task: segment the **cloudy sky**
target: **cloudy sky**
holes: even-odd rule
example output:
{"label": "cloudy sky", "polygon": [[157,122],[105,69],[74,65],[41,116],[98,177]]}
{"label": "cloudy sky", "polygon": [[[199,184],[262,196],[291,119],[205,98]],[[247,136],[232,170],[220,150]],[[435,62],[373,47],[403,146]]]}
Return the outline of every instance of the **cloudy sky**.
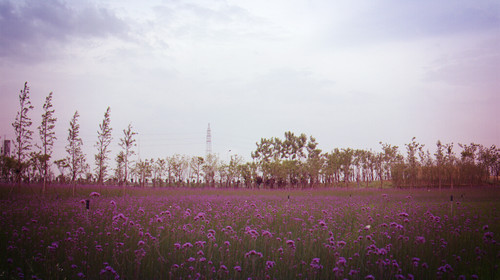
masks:
{"label": "cloudy sky", "polygon": [[36,107],[31,113],[35,128],[40,123],[41,108],[48,93],[53,91],[57,122],[56,158],[63,158],[70,118],[77,109],[80,114],[81,133],[89,161],[93,162],[98,126],[106,109],[110,105],[114,141],[112,149],[115,153],[123,130],[130,122],[139,134],[141,158],[156,158],[174,154],[204,155],[207,124],[211,123],[213,150],[226,160],[230,154],[241,154],[247,161],[261,137],[282,137],[285,130],[315,136],[324,152],[344,147],[379,150],[379,141],[400,146],[401,153],[413,136],[433,152],[437,141],[460,143],[476,142],[487,146],[500,144],[500,1],[436,1],[432,0],[408,1],[251,0],[247,1],[216,0],[184,1],[87,0],[77,1],[51,0],[0,0],[0,136],[12,139],[14,135],[12,126],[18,107],[18,95],[26,80],[30,84],[32,104]]}

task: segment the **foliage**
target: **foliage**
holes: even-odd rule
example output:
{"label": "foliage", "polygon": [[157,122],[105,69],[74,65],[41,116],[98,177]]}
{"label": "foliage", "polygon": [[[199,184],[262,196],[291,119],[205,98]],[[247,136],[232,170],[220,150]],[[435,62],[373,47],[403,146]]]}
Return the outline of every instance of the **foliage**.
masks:
{"label": "foliage", "polygon": [[[102,194],[91,187],[80,187],[76,201],[66,187],[50,187],[45,200],[34,199],[33,194],[38,191],[32,186],[16,191],[10,199],[0,199],[0,206],[3,212],[0,218],[0,245],[3,249],[4,261],[0,262],[0,278],[11,279],[221,279],[486,279],[498,279],[500,225],[498,221],[499,190],[491,188],[460,189],[461,197],[457,192],[382,190],[353,191],[348,189],[299,191],[275,191],[161,189],[145,191],[138,188],[127,188],[127,195],[121,195],[121,188],[106,188]],[[5,190],[0,187],[0,197],[4,198]],[[456,199],[451,203],[449,197],[454,194]],[[85,200],[89,200],[88,211]]]}
{"label": "foliage", "polygon": [[123,163],[123,170],[124,174],[123,178],[126,184],[127,184],[128,180],[128,172],[129,160],[131,156],[135,154],[135,151],[132,150],[136,145],[134,137],[138,133],[132,130],[132,126],[130,123],[127,128],[123,130],[123,136],[120,140],[119,146],[123,149],[122,155]]}
{"label": "foliage", "polygon": [[67,167],[70,169],[70,180],[74,185],[76,181],[85,172],[86,164],[85,156],[82,149],[83,142],[80,136],[80,126],[78,122],[79,114],[76,110],[70,122],[70,126],[68,130],[68,138],[67,136],[68,143],[66,147],[66,152],[68,153],[68,157],[66,158],[65,162],[60,161],[56,162],[60,171]]}
{"label": "foliage", "polygon": [[43,174],[43,194],[45,191],[45,187],[49,170],[49,160],[51,159],[54,143],[57,138],[55,135],[55,123],[58,119],[54,117],[55,110],[53,109],[52,100],[53,93],[51,91],[44,102],[43,108],[42,121],[38,129],[41,142],[41,155],[40,157],[41,167]]}
{"label": "foliage", "polygon": [[108,107],[104,115],[104,118],[102,122],[99,126],[98,135],[98,139],[95,145],[98,151],[95,157],[96,171],[97,183],[102,185],[106,178],[108,166],[107,165],[107,161],[109,158],[110,149],[110,145],[112,140],[112,128],[110,124],[110,107]]}
{"label": "foliage", "polygon": [[20,106],[14,122],[12,125],[14,127],[16,140],[14,141],[14,145],[15,151],[18,167],[16,171],[17,179],[18,183],[20,183],[25,171],[28,166],[26,161],[32,146],[32,138],[33,132],[30,128],[32,124],[31,118],[28,115],[30,111],[34,108],[31,104],[28,84],[29,83],[25,82],[24,87],[20,92],[19,97],[19,104]]}

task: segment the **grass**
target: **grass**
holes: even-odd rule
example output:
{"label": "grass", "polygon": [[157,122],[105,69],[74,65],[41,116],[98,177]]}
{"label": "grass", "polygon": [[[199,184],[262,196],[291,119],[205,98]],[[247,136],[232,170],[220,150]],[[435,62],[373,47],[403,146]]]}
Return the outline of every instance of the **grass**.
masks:
{"label": "grass", "polygon": [[[445,190],[339,189],[293,190],[147,189],[129,187],[124,194],[121,187],[86,186],[77,188],[76,197],[72,196],[71,187],[51,186],[42,198],[39,186],[22,186],[9,194],[10,186],[0,186],[0,203],[2,214],[0,221],[0,244],[3,254],[0,258],[0,279],[31,278],[36,279],[177,279],[181,278],[222,279],[302,279],[364,279],[371,274],[377,279],[411,278],[422,279],[451,279],[459,277],[489,279],[499,278],[500,250],[496,240],[500,234],[500,190],[492,187],[485,188]],[[90,210],[86,210],[83,202],[90,199]],[[89,194],[100,190],[100,197],[90,197]]]}

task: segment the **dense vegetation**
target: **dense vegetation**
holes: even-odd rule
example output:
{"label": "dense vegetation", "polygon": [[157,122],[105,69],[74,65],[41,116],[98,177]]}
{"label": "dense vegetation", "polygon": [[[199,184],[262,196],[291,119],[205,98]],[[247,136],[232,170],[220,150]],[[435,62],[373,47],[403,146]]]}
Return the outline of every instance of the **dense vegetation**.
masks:
{"label": "dense vegetation", "polygon": [[346,189],[326,190],[238,190],[170,188],[146,189],[127,187],[125,194],[120,187],[103,188],[103,193],[97,193],[98,185],[78,188],[75,197],[67,186],[50,186],[42,200],[39,186],[29,186],[16,189],[9,195],[9,187],[0,187],[0,247],[3,253],[0,268],[0,279],[276,279],[498,279],[500,261],[498,237],[500,233],[499,190],[493,187],[455,190],[350,190]]}
{"label": "dense vegetation", "polygon": [[[12,156],[4,155],[0,157],[1,180],[5,182],[44,182],[60,183],[85,184],[130,184],[160,186],[207,186],[247,188],[297,188],[327,186],[389,186],[403,188],[434,188],[498,184],[500,172],[500,149],[495,146],[487,147],[480,144],[458,144],[460,151],[456,153],[454,144],[437,142],[434,154],[413,138],[401,152],[399,147],[382,142],[380,151],[345,148],[324,152],[318,148],[318,142],[314,137],[303,134],[297,135],[292,132],[285,132],[284,137],[263,138],[257,143],[250,162],[245,162],[240,155],[232,155],[229,162],[222,162],[216,154],[194,157],[177,154],[164,158],[133,160],[136,133],[130,124],[124,131],[119,141],[120,150],[116,155],[114,168],[110,167],[109,158],[112,141],[112,129],[110,125],[111,111],[108,107],[100,124],[96,143],[95,170],[91,170],[82,148],[84,144],[79,134],[79,113],[75,113],[69,124],[66,149],[67,157],[55,161],[52,157],[53,146],[56,139],[54,131],[56,120],[52,103],[52,92],[46,99],[39,131],[40,141],[34,144],[29,113],[33,108],[29,100],[29,88],[26,83],[19,96],[20,109],[13,125],[16,135]],[[55,164],[60,172],[56,175],[51,168]]]}

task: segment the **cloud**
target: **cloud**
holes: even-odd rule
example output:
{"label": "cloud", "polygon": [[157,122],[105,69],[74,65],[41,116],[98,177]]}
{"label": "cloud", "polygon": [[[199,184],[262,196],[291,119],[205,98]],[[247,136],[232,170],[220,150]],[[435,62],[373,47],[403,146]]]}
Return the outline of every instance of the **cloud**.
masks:
{"label": "cloud", "polygon": [[[353,6],[357,10],[338,20],[333,18],[328,28],[327,40],[342,45],[359,45],[398,40],[452,35],[464,33],[491,32],[498,32],[500,25],[500,3],[496,1],[439,1],[426,0],[422,1],[380,1],[371,5]],[[335,11],[335,6],[329,8]]]}
{"label": "cloud", "polygon": [[485,94],[495,94],[500,86],[500,37],[496,35],[496,38],[492,38],[485,40],[480,44],[476,46],[467,48],[457,53],[443,55],[442,57],[434,62],[424,76],[425,81],[445,83],[449,85],[467,87],[479,90]]}
{"label": "cloud", "polygon": [[76,39],[85,39],[104,38],[114,36],[125,36],[128,29],[126,22],[116,16],[108,9],[96,6],[87,2],[80,2],[78,6],[72,6],[68,3],[57,0],[38,1],[32,0],[17,2],[7,0],[0,2],[0,45],[0,60],[9,59],[24,61],[28,60],[42,61],[56,55],[63,49],[64,45]]}
{"label": "cloud", "polygon": [[184,1],[177,1],[167,2],[154,8],[156,18],[154,24],[156,28],[162,28],[168,30],[168,34],[178,39],[192,39],[198,41],[214,40],[218,42],[228,42],[238,40],[262,38],[268,39],[276,35],[269,31],[277,26],[270,26],[270,22],[263,18],[253,14],[246,9],[240,6],[230,4],[225,1],[215,0],[202,3],[198,2]]}

